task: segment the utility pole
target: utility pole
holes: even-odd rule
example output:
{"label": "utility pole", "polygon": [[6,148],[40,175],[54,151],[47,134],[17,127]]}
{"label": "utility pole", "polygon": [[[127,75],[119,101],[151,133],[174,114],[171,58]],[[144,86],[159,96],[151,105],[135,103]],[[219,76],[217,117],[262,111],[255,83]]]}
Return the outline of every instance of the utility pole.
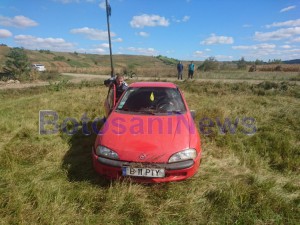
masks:
{"label": "utility pole", "polygon": [[109,44],[110,54],[111,70],[111,77],[114,77],[114,69],[113,65],[112,52],[111,42],[110,29],[109,17],[111,16],[111,8],[109,2],[108,4],[108,0],[106,0],[106,10],[107,20],[108,34]]}

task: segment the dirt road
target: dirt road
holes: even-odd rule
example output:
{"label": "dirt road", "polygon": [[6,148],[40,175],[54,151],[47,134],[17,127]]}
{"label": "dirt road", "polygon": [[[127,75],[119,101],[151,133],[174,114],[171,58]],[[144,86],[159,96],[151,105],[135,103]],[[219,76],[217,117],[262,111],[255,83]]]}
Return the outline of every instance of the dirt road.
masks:
{"label": "dirt road", "polygon": [[[110,75],[101,75],[85,74],[63,73],[61,74],[70,78],[70,82],[75,83],[79,83],[85,80],[88,81],[97,80],[102,79],[102,80],[110,78]],[[49,82],[41,81],[36,81],[38,82],[26,83],[12,83],[8,84],[4,82],[0,83],[0,90],[9,89],[30,88],[28,87],[44,86],[49,85]],[[257,84],[263,82],[263,80],[252,80],[244,79],[246,80],[237,79],[239,80],[233,79],[197,79],[199,78],[195,79],[197,82],[218,82],[235,83],[248,82],[246,83]],[[143,81],[156,79],[152,77],[139,77],[138,79],[134,79],[132,80]],[[161,78],[161,80],[166,81],[170,81],[172,82],[177,81],[176,77],[172,78]],[[300,81],[293,81],[290,83],[295,83],[300,86]],[[183,80],[182,82],[186,81],[187,80]]]}

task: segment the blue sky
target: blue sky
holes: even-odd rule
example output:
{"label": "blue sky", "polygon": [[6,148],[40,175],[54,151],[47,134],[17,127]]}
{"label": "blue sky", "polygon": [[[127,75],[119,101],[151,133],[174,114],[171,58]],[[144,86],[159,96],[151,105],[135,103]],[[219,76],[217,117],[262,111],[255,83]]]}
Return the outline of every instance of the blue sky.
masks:
{"label": "blue sky", "polygon": [[[209,57],[214,57],[220,61],[239,60],[242,56],[247,60],[263,60],[276,59],[287,60],[300,58],[300,0],[295,0],[109,0],[113,12],[110,18],[113,54],[152,55],[150,56],[162,55],[182,60],[204,60]],[[45,49],[53,51],[59,51],[102,54],[109,54],[105,4],[105,0],[1,0],[0,7],[0,43],[13,47],[23,47],[27,49]]]}

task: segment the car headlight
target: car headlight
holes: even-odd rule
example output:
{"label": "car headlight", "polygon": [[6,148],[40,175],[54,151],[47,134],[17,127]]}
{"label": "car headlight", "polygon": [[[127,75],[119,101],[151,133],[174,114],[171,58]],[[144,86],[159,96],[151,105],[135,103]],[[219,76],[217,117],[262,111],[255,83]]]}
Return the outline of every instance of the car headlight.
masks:
{"label": "car headlight", "polygon": [[197,153],[195,149],[187,149],[176,153],[171,156],[168,162],[171,163],[175,162],[184,161],[190,159],[195,159],[197,155]]}
{"label": "car headlight", "polygon": [[115,159],[119,159],[119,157],[117,153],[111,150],[110,149],[100,145],[96,148],[96,153],[98,156],[102,156],[108,158]]}

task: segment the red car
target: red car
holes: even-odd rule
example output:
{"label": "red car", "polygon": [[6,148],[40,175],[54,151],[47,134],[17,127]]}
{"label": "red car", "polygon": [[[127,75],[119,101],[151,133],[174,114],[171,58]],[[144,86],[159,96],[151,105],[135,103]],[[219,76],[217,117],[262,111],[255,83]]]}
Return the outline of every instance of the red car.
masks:
{"label": "red car", "polygon": [[105,123],[98,134],[92,150],[93,165],[96,172],[110,179],[115,179],[125,177],[131,177],[134,181],[151,183],[175,181],[183,180],[194,175],[199,167],[201,156],[201,146],[199,133],[195,125],[193,117],[184,98],[182,93],[175,84],[168,82],[138,82],[130,85],[120,98],[116,104],[115,90],[114,86],[110,87],[105,104],[106,113],[107,118]]}

